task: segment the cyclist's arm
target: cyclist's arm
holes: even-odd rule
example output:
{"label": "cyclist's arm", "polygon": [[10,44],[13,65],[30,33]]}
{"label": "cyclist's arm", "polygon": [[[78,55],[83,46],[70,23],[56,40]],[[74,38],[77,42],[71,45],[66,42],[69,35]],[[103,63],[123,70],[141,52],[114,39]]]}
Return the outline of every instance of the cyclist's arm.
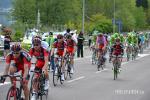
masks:
{"label": "cyclist's arm", "polygon": [[106,37],[103,36],[104,44],[104,48],[106,48],[107,44]]}
{"label": "cyclist's arm", "polygon": [[7,75],[8,73],[11,61],[9,54],[6,58],[6,62],[5,69],[3,75]]}
{"label": "cyclist's arm", "polygon": [[74,43],[74,53],[75,53],[77,49],[77,45],[75,41]]}
{"label": "cyclist's arm", "polygon": [[44,51],[44,55],[45,65],[44,63],[43,69],[46,70],[48,66],[48,53],[45,49]]}
{"label": "cyclist's arm", "polygon": [[29,65],[28,64],[24,64],[24,72],[23,79],[26,79],[28,75],[29,69]]}

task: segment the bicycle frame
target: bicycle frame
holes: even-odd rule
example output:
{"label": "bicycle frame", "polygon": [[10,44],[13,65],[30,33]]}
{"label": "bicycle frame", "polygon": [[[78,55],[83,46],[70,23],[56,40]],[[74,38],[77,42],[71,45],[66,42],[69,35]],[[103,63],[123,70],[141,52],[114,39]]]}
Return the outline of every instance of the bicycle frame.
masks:
{"label": "bicycle frame", "polygon": [[114,58],[113,61],[113,65],[114,69],[113,67],[114,75],[114,81],[117,77],[119,72],[117,71],[119,71],[118,67],[119,68],[120,65],[121,67],[121,63],[120,58],[123,58],[117,55],[113,55],[112,58]]}
{"label": "bicycle frame", "polygon": [[[34,74],[37,80],[36,82],[37,82],[38,91],[36,92],[38,93],[37,98],[41,97],[42,99],[42,96],[46,94],[44,88],[45,80],[45,76],[44,72],[40,73],[40,71],[30,71],[35,73]],[[33,81],[33,80],[32,79],[32,81]],[[31,84],[31,86],[32,86],[32,85]]]}
{"label": "bicycle frame", "polygon": [[100,49],[98,52],[98,58],[97,67],[99,72],[99,70],[100,66],[103,70],[103,65],[104,61],[103,56],[104,52]]}
{"label": "bicycle frame", "polygon": [[[53,83],[55,87],[57,83],[55,83],[59,81],[57,80],[60,80],[60,83],[63,84],[63,81],[61,80],[62,70],[62,64],[63,60],[61,56],[56,56],[55,59],[55,70],[53,72]],[[54,73],[56,72],[57,74]],[[58,70],[56,70],[56,69],[57,69]]]}
{"label": "bicycle frame", "polygon": [[[23,84],[23,79],[21,75],[5,75],[2,77],[9,77],[11,81],[12,84],[9,91],[8,90],[7,96],[7,100],[9,97],[9,93],[10,91],[12,96],[12,90],[11,89],[13,89],[14,100],[18,100],[19,99],[20,100],[21,99],[21,95],[23,87],[22,82]],[[20,88],[16,87],[16,82],[19,81],[20,83],[20,87],[18,87]],[[16,79],[19,77],[21,79]],[[15,90],[15,91],[14,92],[14,90]]]}

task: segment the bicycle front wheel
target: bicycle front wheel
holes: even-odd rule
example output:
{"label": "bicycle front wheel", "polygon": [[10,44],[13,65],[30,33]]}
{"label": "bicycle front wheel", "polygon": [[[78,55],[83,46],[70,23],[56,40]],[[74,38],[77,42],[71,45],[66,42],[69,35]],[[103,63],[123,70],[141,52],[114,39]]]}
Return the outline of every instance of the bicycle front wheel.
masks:
{"label": "bicycle front wheel", "polygon": [[19,88],[16,88],[12,86],[12,87],[9,88],[7,95],[6,100],[18,100],[19,98]]}
{"label": "bicycle front wheel", "polygon": [[53,84],[55,87],[58,83],[59,75],[58,71],[58,67],[56,67],[53,72]]}

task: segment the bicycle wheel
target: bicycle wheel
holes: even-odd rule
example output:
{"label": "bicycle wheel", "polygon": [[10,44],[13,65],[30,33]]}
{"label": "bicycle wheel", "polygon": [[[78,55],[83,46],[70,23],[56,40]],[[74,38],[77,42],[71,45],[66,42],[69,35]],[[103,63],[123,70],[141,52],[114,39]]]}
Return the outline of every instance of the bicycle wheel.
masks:
{"label": "bicycle wheel", "polygon": [[117,78],[117,65],[115,63],[114,70],[114,80],[118,79]]}
{"label": "bicycle wheel", "polygon": [[113,61],[113,66],[114,66],[113,70],[114,76],[114,80],[118,79],[117,78],[117,61],[115,61],[117,60]]}
{"label": "bicycle wheel", "polygon": [[12,86],[12,87],[9,88],[7,95],[6,100],[18,100],[19,96],[19,88],[16,88]]}
{"label": "bicycle wheel", "polygon": [[48,100],[48,95],[49,91],[47,89],[45,92],[45,99]]}
{"label": "bicycle wheel", "polygon": [[65,79],[66,81],[69,73],[68,70],[68,65],[69,67],[68,62],[66,62],[65,67],[65,72],[64,73]]}
{"label": "bicycle wheel", "polygon": [[29,99],[30,100],[33,94],[33,92],[32,87],[34,74],[33,73],[31,80],[30,92]]}
{"label": "bicycle wheel", "polygon": [[61,78],[62,72],[61,71],[61,67],[58,67],[58,80],[60,80],[60,83],[63,84],[64,82]]}
{"label": "bicycle wheel", "polygon": [[71,73],[71,62],[68,63],[68,68],[67,72],[71,80],[72,76],[73,78],[73,73]]}
{"label": "bicycle wheel", "polygon": [[95,64],[96,63],[95,54],[93,51],[92,58],[92,64]]}
{"label": "bicycle wheel", "polygon": [[53,84],[55,87],[58,83],[59,77],[58,68],[56,64],[56,67],[54,71],[53,72]]}

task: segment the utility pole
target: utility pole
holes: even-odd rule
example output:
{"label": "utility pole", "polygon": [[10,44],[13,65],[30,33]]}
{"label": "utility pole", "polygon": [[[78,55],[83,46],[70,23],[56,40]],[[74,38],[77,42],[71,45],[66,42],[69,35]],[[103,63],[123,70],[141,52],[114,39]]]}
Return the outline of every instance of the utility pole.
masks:
{"label": "utility pole", "polygon": [[116,3],[115,5],[115,0],[114,1],[114,12],[113,25],[113,33],[115,33],[115,25],[116,21],[115,16],[115,9],[116,11],[115,7]]}
{"label": "utility pole", "polygon": [[84,28],[85,16],[85,0],[83,0],[82,7],[82,14],[83,12],[82,17],[82,31],[84,34]]}

